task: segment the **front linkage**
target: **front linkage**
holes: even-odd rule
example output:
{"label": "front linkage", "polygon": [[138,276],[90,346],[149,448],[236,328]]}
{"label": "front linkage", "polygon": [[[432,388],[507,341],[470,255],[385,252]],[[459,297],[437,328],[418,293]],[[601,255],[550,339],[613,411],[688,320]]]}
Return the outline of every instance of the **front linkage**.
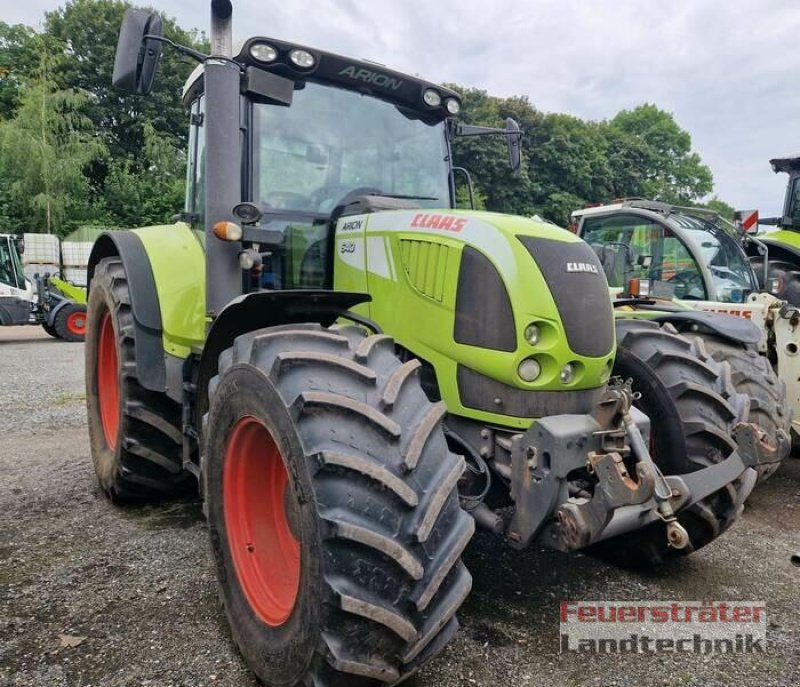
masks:
{"label": "front linkage", "polygon": [[[735,451],[719,463],[688,474],[665,476],[654,462],[647,447],[649,439],[649,420],[631,404],[637,398],[628,379],[614,378],[592,413],[584,416],[562,415],[543,418],[524,433],[515,435],[511,441],[511,494],[516,506],[507,535],[513,546],[523,548],[537,537],[545,544],[563,550],[577,550],[660,521],[666,525],[667,546],[674,549],[691,549],[691,539],[677,517],[678,513],[705,499],[735,480],[742,479],[738,506],[743,503],[755,483],[755,456]],[[736,430],[744,435],[756,431],[749,425],[740,425]]]}

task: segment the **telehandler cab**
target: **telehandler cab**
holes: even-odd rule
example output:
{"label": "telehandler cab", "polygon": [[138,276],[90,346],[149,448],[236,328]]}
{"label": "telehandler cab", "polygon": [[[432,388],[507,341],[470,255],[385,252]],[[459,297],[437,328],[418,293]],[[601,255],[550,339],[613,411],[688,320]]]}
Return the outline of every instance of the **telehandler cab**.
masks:
{"label": "telehandler cab", "polygon": [[[105,235],[96,242],[91,258],[86,376],[91,451],[100,485],[116,501],[166,497],[199,480],[224,607],[236,642],[256,676],[269,685],[373,685],[400,682],[441,650],[457,629],[456,611],[470,591],[472,579],[460,559],[477,523],[522,548],[536,541],[568,550],[606,544],[611,555],[653,561],[698,549],[732,525],[755,481],[754,463],[737,452],[727,433],[742,399],[729,388],[721,366],[702,367],[720,391],[695,430],[714,437],[706,452],[707,465],[690,464],[679,446],[659,470],[648,455],[649,420],[631,406],[633,395],[625,381],[610,379],[615,350],[613,314],[600,264],[587,244],[553,226],[501,214],[456,210],[450,144],[454,136],[488,132],[454,123],[461,99],[451,90],[374,64],[271,38],[251,37],[232,55],[230,2],[212,1],[211,56],[193,55],[203,63],[187,83],[183,99],[191,113],[187,200],[182,222]],[[163,39],[159,15],[129,9],[121,31],[113,75],[116,85],[143,94],[151,89]],[[520,130],[511,122],[505,128],[512,165],[519,165]],[[694,362],[677,356],[673,366],[694,370]]]}

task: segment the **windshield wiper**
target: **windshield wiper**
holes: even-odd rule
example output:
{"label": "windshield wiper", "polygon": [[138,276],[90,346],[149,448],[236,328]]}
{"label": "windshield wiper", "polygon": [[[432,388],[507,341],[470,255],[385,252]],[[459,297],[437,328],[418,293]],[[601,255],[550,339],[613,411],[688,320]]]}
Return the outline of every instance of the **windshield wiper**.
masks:
{"label": "windshield wiper", "polygon": [[395,194],[382,192],[378,193],[376,192],[372,192],[364,195],[376,196],[380,196],[393,198],[397,199],[434,200],[438,200],[441,198],[436,197],[417,195]]}

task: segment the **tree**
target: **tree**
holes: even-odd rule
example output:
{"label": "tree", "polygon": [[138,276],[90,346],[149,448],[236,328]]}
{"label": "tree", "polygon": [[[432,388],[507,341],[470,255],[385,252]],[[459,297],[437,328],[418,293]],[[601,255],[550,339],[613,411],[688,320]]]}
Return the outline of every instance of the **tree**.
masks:
{"label": "tree", "polygon": [[33,28],[18,24],[13,26],[0,21],[0,119],[7,119],[12,118],[19,104],[20,91],[25,80],[31,75],[33,67],[38,64],[37,53],[37,35]]}
{"label": "tree", "polygon": [[703,164],[699,155],[691,150],[691,135],[679,127],[672,115],[651,104],[645,104],[631,110],[623,110],[610,121],[610,127],[630,136],[644,144],[653,153],[647,156],[648,165],[642,185],[643,196],[668,202],[688,204],[698,200],[713,190],[713,180],[711,170]]}
{"label": "tree", "polygon": [[[62,43],[67,58],[60,63],[54,77],[61,88],[79,88],[91,95],[92,102],[87,114],[104,137],[113,158],[132,156],[134,160],[143,148],[145,124],[149,123],[157,132],[173,137],[176,143],[186,141],[187,115],[179,96],[184,83],[196,64],[172,50],[164,50],[153,92],[146,97],[122,93],[111,84],[117,38],[125,10],[132,5],[122,0],[70,0],[62,7],[45,15],[45,34]],[[162,16],[164,35],[168,38],[200,50],[208,49],[200,33],[182,30],[171,18]]]}
{"label": "tree", "polygon": [[46,41],[41,40],[39,50],[40,58],[36,76],[26,81],[20,88],[18,108],[13,119],[0,123],[0,176],[3,180],[5,214],[16,230],[55,232],[64,235],[72,228],[92,215],[88,181],[83,171],[89,162],[106,154],[105,148],[94,132],[90,121],[83,112],[89,101],[88,95],[80,91],[57,89],[50,78],[50,66],[58,59],[49,52]]}

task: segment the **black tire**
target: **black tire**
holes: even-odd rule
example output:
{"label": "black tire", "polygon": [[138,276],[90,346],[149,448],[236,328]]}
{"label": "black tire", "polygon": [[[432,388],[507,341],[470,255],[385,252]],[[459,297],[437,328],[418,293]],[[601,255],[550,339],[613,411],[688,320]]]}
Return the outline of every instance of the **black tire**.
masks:
{"label": "black tire", "polygon": [[[145,390],[138,382],[135,355],[134,325],[127,279],[122,261],[116,257],[103,259],[96,267],[89,294],[85,364],[88,425],[93,462],[100,487],[114,502],[158,500],[191,490],[194,479],[182,468],[181,445],[181,408],[164,394]],[[105,366],[99,362],[103,326],[109,327],[104,344],[114,349],[114,361]],[[103,426],[104,418],[111,423],[116,417],[117,431],[109,434]],[[98,378],[100,368],[112,370],[102,385]],[[109,393],[115,381],[118,395],[118,404]],[[101,396],[108,400],[105,415],[101,414]]]}
{"label": "black tire", "polygon": [[[731,436],[732,429],[739,421],[746,420],[747,398],[734,390],[728,365],[714,361],[699,342],[680,336],[672,325],[631,319],[617,321],[617,354],[613,373],[633,382],[633,388],[642,395],[634,404],[651,418],[651,456],[665,475],[686,474],[722,461],[737,448]],[[666,526],[660,522],[602,543],[595,548],[596,552],[617,564],[634,567],[650,567],[662,564],[666,559],[688,554],[708,544],[729,528],[740,514],[747,494],[742,491],[743,480],[736,480],[678,515],[678,520],[689,533],[690,545],[684,549],[675,549],[667,545]]]}
{"label": "black tire", "polygon": [[691,334],[703,341],[706,349],[717,362],[728,362],[731,368],[733,385],[737,392],[745,394],[750,398],[749,421],[765,433],[770,447],[776,450],[774,462],[762,464],[758,467],[759,481],[767,479],[777,470],[781,462],[791,451],[791,429],[792,411],[788,405],[786,385],[777,376],[767,358],[746,345],[734,343],[709,334]]}
{"label": "black tire", "polygon": [[[769,280],[778,278],[782,280],[783,287],[780,292],[774,294],[777,298],[788,301],[791,305],[800,306],[800,265],[788,261],[777,259],[768,259],[768,276]],[[759,256],[749,258],[758,280],[760,289],[766,291],[768,286],[763,283],[763,258]]]}
{"label": "black tire", "polygon": [[54,328],[49,325],[43,322],[42,326],[43,330],[50,336],[54,338],[60,338],[58,334]]}
{"label": "black tire", "polygon": [[[219,374],[210,384],[210,410],[206,417],[204,474],[207,515],[220,592],[235,642],[252,670],[267,686],[368,687],[394,682],[409,675],[443,648],[458,628],[455,612],[471,590],[471,577],[459,557],[474,532],[474,522],[460,507],[456,484],[463,470],[463,459],[449,452],[441,426],[444,405],[429,403],[417,379],[417,364],[398,361],[390,337],[368,336],[355,327],[325,329],[317,325],[293,325],[260,330],[240,336],[220,357]],[[233,560],[230,541],[240,535],[225,522],[224,469],[237,463],[238,450],[229,459],[225,449],[239,424],[255,417],[267,429],[289,475],[282,510],[294,536],[299,533],[299,587],[288,616],[273,627],[260,620],[247,596]]]}
{"label": "black tire", "polygon": [[53,326],[57,337],[68,342],[83,342],[85,339],[87,307],[82,304],[71,303],[61,308],[55,315]]}

